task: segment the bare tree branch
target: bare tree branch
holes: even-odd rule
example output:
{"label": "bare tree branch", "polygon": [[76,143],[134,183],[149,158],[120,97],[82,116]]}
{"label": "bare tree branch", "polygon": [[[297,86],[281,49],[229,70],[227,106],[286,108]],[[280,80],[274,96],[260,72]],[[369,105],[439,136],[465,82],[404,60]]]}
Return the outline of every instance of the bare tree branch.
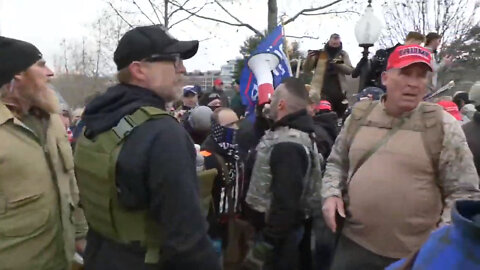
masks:
{"label": "bare tree branch", "polygon": [[149,2],[151,6],[158,21],[161,22],[161,20],[157,12],[157,7],[153,4],[152,0],[148,0],[148,2]]}
{"label": "bare tree branch", "polygon": [[223,20],[210,17],[203,16],[195,13],[189,10],[184,8],[184,7],[173,1],[171,3],[179,8],[184,11],[198,18],[199,18],[216,22],[221,23],[232,26],[243,27],[245,27],[251,30],[256,34],[263,37],[265,36],[259,31],[253,27],[249,24],[243,23],[234,23],[228,22]]}
{"label": "bare tree branch", "polygon": [[[168,17],[169,17],[169,19],[176,13],[182,10],[183,9],[178,8],[176,9],[170,13]],[[190,0],[186,0],[183,4],[179,4],[177,1],[177,5],[178,3],[181,7],[185,7],[186,5]]]}
{"label": "bare tree branch", "polygon": [[[178,21],[170,25],[169,25],[168,29],[169,29],[178,24],[189,19],[195,15],[191,14],[189,15],[185,18]],[[203,8],[209,4],[208,2],[206,3],[196,11],[193,13],[197,13],[200,12]]]}
{"label": "bare tree branch", "polygon": [[215,3],[231,17],[239,23],[244,23],[236,17],[227,10],[218,0],[214,0]]}
{"label": "bare tree branch", "polygon": [[283,23],[285,25],[292,22],[298,18],[299,16],[303,15],[307,12],[312,12],[324,9],[336,4],[343,1],[344,0],[336,0],[326,5],[315,8],[304,9],[299,12],[295,15]]}
{"label": "bare tree branch", "polygon": [[110,6],[121,19],[128,25],[129,25],[129,27],[133,28],[133,25],[128,22],[120,13],[113,5],[111,2],[108,2],[108,3]]}
{"label": "bare tree branch", "polygon": [[[150,18],[140,7],[136,2],[137,1],[133,0],[132,2],[145,17],[154,25],[158,23],[156,23],[151,19]],[[161,21],[158,22],[161,23]]]}
{"label": "bare tree branch", "polygon": [[317,13],[305,13],[301,15],[308,16],[314,16],[321,15],[336,14],[334,15],[342,14],[351,13],[355,14],[360,15],[360,13],[356,11],[353,11],[348,10],[344,11],[333,11]]}

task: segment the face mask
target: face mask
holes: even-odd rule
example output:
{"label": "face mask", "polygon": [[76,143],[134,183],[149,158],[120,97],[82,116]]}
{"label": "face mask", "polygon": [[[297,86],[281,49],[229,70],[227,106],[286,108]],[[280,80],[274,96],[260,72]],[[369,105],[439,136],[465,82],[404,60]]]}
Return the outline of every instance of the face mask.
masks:
{"label": "face mask", "polygon": [[230,128],[225,127],[220,125],[214,121],[212,121],[212,135],[214,140],[222,149],[226,149],[230,148],[236,144],[235,140],[236,134],[236,129]]}

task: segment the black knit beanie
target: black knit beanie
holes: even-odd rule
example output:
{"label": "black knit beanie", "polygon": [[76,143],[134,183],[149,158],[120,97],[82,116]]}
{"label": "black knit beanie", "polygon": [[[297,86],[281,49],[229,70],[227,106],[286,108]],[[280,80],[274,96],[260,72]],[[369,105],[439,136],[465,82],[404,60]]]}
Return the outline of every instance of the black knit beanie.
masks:
{"label": "black knit beanie", "polygon": [[17,74],[27,69],[36,62],[42,58],[41,52],[33,45],[27,42],[19,40],[4,37],[0,35],[0,86],[2,86],[10,81]]}

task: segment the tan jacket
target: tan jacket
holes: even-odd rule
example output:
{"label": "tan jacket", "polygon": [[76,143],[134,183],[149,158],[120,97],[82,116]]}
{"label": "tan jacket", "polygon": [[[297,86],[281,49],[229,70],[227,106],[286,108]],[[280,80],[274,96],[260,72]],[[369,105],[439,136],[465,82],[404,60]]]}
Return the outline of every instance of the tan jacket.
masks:
{"label": "tan jacket", "polygon": [[322,181],[322,199],[334,196],[342,197],[342,188],[346,188],[349,199],[347,210],[349,216],[346,221],[343,233],[348,237],[370,251],[386,257],[401,258],[416,250],[427,239],[430,232],[436,228],[437,223],[450,223],[450,209],[455,199],[468,198],[478,193],[478,179],[473,162],[473,158],[460,125],[452,116],[443,111],[441,122],[444,133],[438,168],[434,168],[428,156],[420,132],[412,130],[418,126],[420,114],[417,109],[410,113],[404,127],[397,132],[360,167],[347,186],[346,181],[358,159],[376,143],[388,130],[387,126],[399,120],[386,114],[383,104],[378,104],[368,117],[369,126],[360,128],[351,145],[347,145],[346,131],[351,120],[348,118],[345,126],[340,133],[329,157],[324,177]]}
{"label": "tan jacket", "polygon": [[68,142],[66,133],[59,116],[51,113],[48,123],[46,138],[46,143],[42,145],[36,134],[18,119],[14,117],[10,111],[4,104],[0,102],[0,269],[68,269],[74,253],[75,237],[83,237],[88,229],[82,211],[77,211],[78,199],[78,191],[73,170],[73,160],[71,148]]}

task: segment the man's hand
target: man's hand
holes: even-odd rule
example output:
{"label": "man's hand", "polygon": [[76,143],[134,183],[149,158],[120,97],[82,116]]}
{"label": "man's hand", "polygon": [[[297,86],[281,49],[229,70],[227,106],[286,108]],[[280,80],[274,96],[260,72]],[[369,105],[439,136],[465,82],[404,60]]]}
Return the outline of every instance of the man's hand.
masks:
{"label": "man's hand", "polygon": [[334,197],[327,198],[323,204],[322,210],[325,221],[328,227],[334,232],[336,232],[337,228],[336,217],[337,210],[341,217],[345,218],[346,216],[345,214],[344,203],[342,199],[334,196]]}

